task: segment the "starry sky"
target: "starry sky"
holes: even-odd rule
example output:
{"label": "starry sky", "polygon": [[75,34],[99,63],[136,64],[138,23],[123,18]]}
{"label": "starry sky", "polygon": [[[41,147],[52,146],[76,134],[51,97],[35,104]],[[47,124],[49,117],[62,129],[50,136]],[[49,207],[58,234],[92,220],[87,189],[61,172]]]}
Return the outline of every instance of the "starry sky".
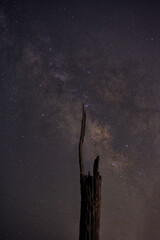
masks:
{"label": "starry sky", "polygon": [[0,5],[0,130],[0,149],[1,156],[0,163],[0,181],[1,191],[0,204],[1,208],[0,221],[0,239],[5,240],[59,240],[63,239],[70,240],[78,239],[79,233],[80,201],[80,193],[78,151],[78,146],[82,113],[81,106],[83,101],[87,114],[86,134],[84,145],[84,155],[85,173],[92,169],[93,162],[96,156],[100,154],[100,173],[102,177],[102,198],[100,236],[102,240],[160,240],[160,120],[160,21],[160,3],[156,1],[117,1],[79,0],[61,1],[1,0]]}

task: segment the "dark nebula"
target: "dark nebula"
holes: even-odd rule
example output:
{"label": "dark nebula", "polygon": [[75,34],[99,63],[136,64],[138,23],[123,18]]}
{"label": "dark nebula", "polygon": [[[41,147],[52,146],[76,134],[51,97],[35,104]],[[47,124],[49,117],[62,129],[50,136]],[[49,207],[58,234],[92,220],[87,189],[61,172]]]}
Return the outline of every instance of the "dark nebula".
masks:
{"label": "dark nebula", "polygon": [[160,240],[160,234],[160,97],[160,3],[156,1],[83,1],[79,0],[69,1],[35,1],[1,0],[0,5],[0,124],[1,129],[0,148],[1,152],[0,165],[1,172],[0,177],[1,194],[0,201],[1,210],[0,239],[5,240],[73,240],[79,238],[80,192],[78,156],[78,145],[81,121],[81,103],[85,104],[87,119],[84,155],[85,171],[91,170],[95,156],[100,155],[100,172],[102,176],[102,201],[100,234],[102,240]]}

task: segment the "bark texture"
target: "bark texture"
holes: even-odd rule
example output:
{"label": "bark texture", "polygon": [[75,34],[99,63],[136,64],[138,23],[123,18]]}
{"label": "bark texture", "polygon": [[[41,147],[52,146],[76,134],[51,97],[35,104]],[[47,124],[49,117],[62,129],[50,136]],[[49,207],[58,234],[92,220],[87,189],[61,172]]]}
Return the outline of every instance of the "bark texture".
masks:
{"label": "bark texture", "polygon": [[81,131],[79,145],[79,155],[80,175],[81,197],[81,204],[80,221],[80,225],[79,240],[99,240],[100,220],[101,195],[101,183],[102,179],[100,175],[99,174],[99,156],[95,159],[93,169],[93,176],[91,176],[89,172],[88,175],[84,175],[83,157],[83,153],[82,151],[85,133],[86,119],[86,114],[83,105],[83,111],[81,127]]}

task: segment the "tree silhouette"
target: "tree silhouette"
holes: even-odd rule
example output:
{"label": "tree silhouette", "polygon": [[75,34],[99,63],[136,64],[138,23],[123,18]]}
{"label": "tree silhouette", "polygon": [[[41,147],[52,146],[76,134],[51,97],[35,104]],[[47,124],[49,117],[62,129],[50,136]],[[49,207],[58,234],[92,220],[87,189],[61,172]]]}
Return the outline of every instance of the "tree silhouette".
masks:
{"label": "tree silhouette", "polygon": [[88,175],[84,175],[83,154],[83,144],[85,135],[86,119],[86,113],[84,107],[84,105],[82,105],[82,115],[81,130],[79,144],[79,157],[80,175],[81,197],[81,204],[80,221],[79,240],[99,240],[100,219],[101,187],[101,183],[102,179],[98,172],[99,168],[99,156],[95,159],[93,167],[93,176],[90,175],[90,172],[88,172]]}

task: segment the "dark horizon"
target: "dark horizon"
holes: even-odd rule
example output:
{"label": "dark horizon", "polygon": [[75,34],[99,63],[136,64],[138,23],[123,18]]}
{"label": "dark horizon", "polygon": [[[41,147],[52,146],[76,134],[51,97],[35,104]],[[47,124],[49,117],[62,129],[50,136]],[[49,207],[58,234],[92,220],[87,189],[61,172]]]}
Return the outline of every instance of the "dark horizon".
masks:
{"label": "dark horizon", "polygon": [[160,3],[156,1],[101,1],[93,0],[83,2],[79,0],[71,1],[34,1],[0,0],[0,51],[1,109],[0,113],[1,139],[0,179],[1,187],[1,221],[0,240],[44,240],[78,239],[79,233],[80,201],[79,167],[78,158],[78,146],[81,118],[81,104],[84,103],[87,114],[86,133],[84,147],[84,160],[86,168],[86,172],[92,168],[93,159],[100,154],[100,172],[103,177],[102,188],[102,203],[100,225],[100,240],[160,240],[160,224],[160,174],[160,150],[159,146],[160,138],[160,51]]}

